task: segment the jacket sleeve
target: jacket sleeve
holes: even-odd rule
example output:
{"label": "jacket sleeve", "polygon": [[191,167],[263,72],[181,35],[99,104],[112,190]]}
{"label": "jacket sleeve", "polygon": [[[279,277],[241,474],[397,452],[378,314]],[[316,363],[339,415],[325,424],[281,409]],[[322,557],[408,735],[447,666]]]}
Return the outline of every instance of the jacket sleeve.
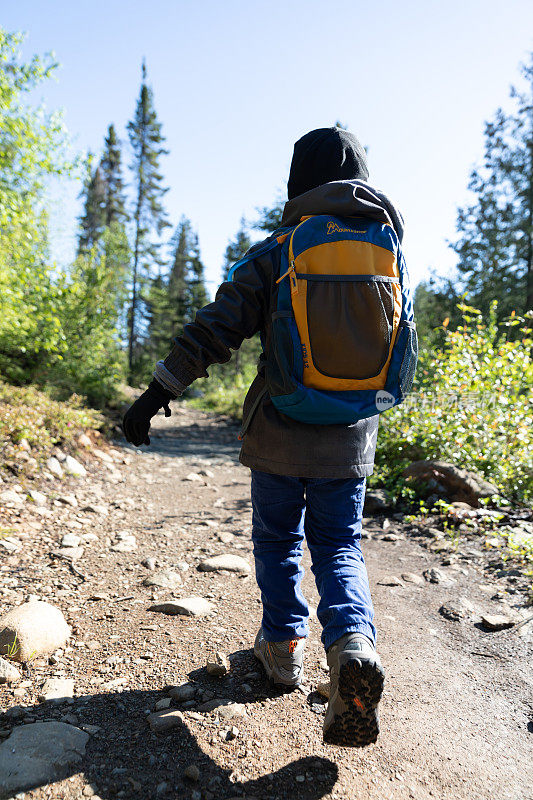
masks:
{"label": "jacket sleeve", "polygon": [[194,322],[187,324],[180,335],[174,339],[174,348],[164,360],[157,363],[154,375],[166,389],[179,394],[198,377],[208,377],[207,368],[214,363],[226,363],[231,357],[232,351],[238,349],[245,338],[250,338],[264,326],[269,303],[272,271],[268,267],[271,259],[253,258],[253,249],[248,258],[234,268],[233,280],[222,283],[216,294],[215,300],[197,312]]}

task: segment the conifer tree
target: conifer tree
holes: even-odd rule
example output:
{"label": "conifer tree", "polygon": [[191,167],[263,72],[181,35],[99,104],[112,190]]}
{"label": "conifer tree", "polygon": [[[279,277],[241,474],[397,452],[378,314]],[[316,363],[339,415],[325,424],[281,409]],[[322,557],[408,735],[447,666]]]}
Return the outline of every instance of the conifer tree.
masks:
{"label": "conifer tree", "polygon": [[193,319],[196,312],[208,302],[208,297],[205,282],[205,271],[203,263],[201,260],[198,235],[193,231],[191,234],[191,245],[189,270],[187,278],[189,299],[189,308],[188,312],[191,319]]}
{"label": "conifer tree", "polygon": [[242,258],[252,245],[251,239],[247,230],[246,221],[244,217],[240,220],[240,227],[234,239],[230,240],[226,248],[224,256],[224,263],[222,269],[222,281],[227,280],[229,271],[235,262]]}
{"label": "conifer tree", "polygon": [[469,189],[477,196],[472,204],[459,210],[457,223],[458,239],[452,246],[459,257],[458,270],[470,304],[487,314],[492,300],[498,300],[498,316],[502,318],[514,311],[522,314],[533,307],[533,57],[532,52],[529,64],[521,68],[527,87],[521,92],[512,87],[511,96],[516,103],[513,113],[505,113],[501,108],[497,111],[494,120],[485,124],[485,152],[483,164],[471,173]]}
{"label": "conifer tree", "polygon": [[162,201],[167,190],[163,185],[163,177],[160,171],[160,158],[168,152],[163,146],[164,140],[161,124],[158,120],[154,105],[153,91],[146,83],[146,67],[143,61],[141,87],[133,120],[127,125],[133,156],[131,167],[134,180],[135,196],[135,205],[133,215],[134,234],[131,302],[129,312],[128,361],[130,380],[133,380],[137,343],[138,321],[140,306],[139,288],[156,265],[160,265],[159,245],[156,239],[168,224]]}
{"label": "conifer tree", "polygon": [[104,150],[100,164],[102,174],[105,186],[105,223],[108,228],[115,222],[126,223],[128,216],[126,210],[124,184],[122,174],[120,144],[113,123],[108,128],[108,133],[104,141]]}
{"label": "conifer tree", "polygon": [[87,161],[87,173],[81,196],[84,200],[82,215],[79,220],[80,228],[78,239],[78,254],[87,253],[96,245],[104,230],[105,224],[105,183],[100,166],[93,169],[93,156],[89,153]]}

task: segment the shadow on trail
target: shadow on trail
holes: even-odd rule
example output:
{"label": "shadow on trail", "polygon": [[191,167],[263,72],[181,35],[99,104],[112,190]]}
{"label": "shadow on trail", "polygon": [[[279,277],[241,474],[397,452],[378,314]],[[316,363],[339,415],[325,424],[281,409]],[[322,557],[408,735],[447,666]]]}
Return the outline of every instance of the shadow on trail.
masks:
{"label": "shadow on trail", "polygon": [[221,419],[214,419],[212,424],[206,425],[191,424],[160,428],[152,428],[150,432],[151,445],[148,450],[164,456],[174,457],[178,456],[194,458],[219,459],[225,462],[238,463],[238,455],[240,448],[238,437],[240,428],[235,423]]}
{"label": "shadow on trail", "polygon": [[[163,695],[160,691],[126,690],[122,692],[83,696],[61,705],[46,704],[24,709],[38,721],[60,720],[63,715],[74,715],[78,726],[98,726],[98,730],[91,733],[83,760],[57,770],[56,779],[67,778],[82,772],[96,795],[105,800],[120,798],[160,798],[164,800],[199,798],[203,800],[220,800],[228,798],[247,800],[318,800],[331,792],[338,778],[338,767],[330,760],[319,757],[306,757],[295,760],[278,770],[254,780],[245,780],[240,773],[246,771],[247,761],[257,758],[260,750],[254,748],[252,753],[244,753],[246,742],[238,739],[234,742],[240,751],[237,756],[233,747],[224,754],[224,749],[229,746],[219,738],[218,731],[240,721],[223,722],[209,729],[208,738],[215,738],[221,761],[230,760],[234,765],[238,757],[238,768],[234,771],[225,768],[204,752],[188,725],[187,715],[171,730],[164,733],[155,733],[150,730],[146,717]],[[184,770],[191,765],[198,767],[201,775],[197,783],[184,777]],[[38,788],[41,784],[22,785],[23,781],[16,786],[18,791]],[[195,670],[190,677],[201,678],[205,676],[205,670]],[[267,689],[263,697],[274,697],[276,693]],[[0,779],[0,796],[13,796],[3,794]]]}

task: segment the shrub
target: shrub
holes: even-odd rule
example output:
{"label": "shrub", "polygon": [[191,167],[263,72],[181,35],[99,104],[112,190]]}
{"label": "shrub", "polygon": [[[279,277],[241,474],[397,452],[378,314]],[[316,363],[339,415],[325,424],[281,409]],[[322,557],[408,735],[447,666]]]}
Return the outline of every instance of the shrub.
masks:
{"label": "shrub", "polygon": [[532,458],[533,404],[532,399],[533,369],[531,360],[532,338],[528,320],[514,315],[499,327],[496,322],[496,304],[493,304],[488,320],[484,321],[479,311],[465,305],[459,306],[464,322],[454,331],[449,331],[445,319],[443,326],[446,336],[442,349],[422,350],[418,368],[415,389],[403,404],[381,417],[375,470],[371,483],[384,483],[402,494],[401,470],[411,461],[421,459],[439,459],[449,461],[460,467],[476,471],[497,485],[502,494],[513,500],[527,501],[533,498],[533,467]]}

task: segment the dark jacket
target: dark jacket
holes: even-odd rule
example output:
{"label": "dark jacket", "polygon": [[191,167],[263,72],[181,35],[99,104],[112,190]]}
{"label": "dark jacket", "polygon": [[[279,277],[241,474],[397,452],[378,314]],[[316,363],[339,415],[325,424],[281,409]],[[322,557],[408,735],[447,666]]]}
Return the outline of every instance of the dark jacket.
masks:
{"label": "dark jacket", "polygon": [[[199,310],[193,323],[187,325],[167,358],[156,366],[155,376],[170,391],[180,392],[197,378],[207,376],[207,367],[216,362],[221,363],[228,361],[232,350],[238,349],[244,339],[261,332],[265,350],[269,352],[272,314],[276,307],[277,291],[276,281],[280,274],[281,243],[277,242],[278,231],[263,242],[255,246],[235,268],[232,281],[223,283],[218,290],[214,302]],[[378,426],[377,415],[350,425],[312,425],[298,422],[277,411],[267,393],[263,396],[254,412],[243,440],[240,457],[241,462],[250,468],[270,473],[300,477],[327,477],[331,478],[360,477],[372,474]],[[285,205],[282,223],[285,228],[297,224],[302,216],[314,214],[332,214],[343,217],[364,216],[392,224],[401,242],[403,231],[403,219],[387,197],[364,181],[353,180],[327,183],[296,197]],[[256,399],[264,388],[264,356],[261,356],[256,376],[244,401],[243,419],[247,419]]]}

